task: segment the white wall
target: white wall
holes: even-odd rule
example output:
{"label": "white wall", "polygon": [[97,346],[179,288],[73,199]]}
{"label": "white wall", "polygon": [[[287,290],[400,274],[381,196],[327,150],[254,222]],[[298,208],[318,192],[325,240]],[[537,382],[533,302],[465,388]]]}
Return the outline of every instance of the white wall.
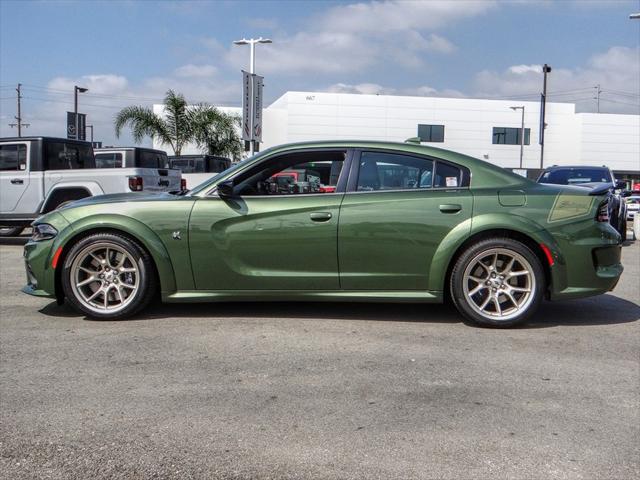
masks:
{"label": "white wall", "polygon": [[[530,128],[530,145],[524,146],[523,167],[528,168],[540,168],[539,123],[539,101],[530,102],[476,99],[300,92],[288,92],[264,110],[263,149],[283,143],[303,141],[341,139],[364,139],[401,142],[417,135],[418,124],[445,125],[445,142],[432,145],[482,158],[501,166],[515,168],[519,166],[520,145],[492,145],[492,130],[494,126],[521,128],[521,110],[511,111],[510,106],[525,106],[525,128]],[[615,170],[640,171],[640,115],[575,114],[575,104],[559,103],[547,103],[544,165],[560,164],[606,164]],[[192,145],[184,149],[184,153],[200,153]],[[162,113],[162,105],[154,105],[154,111]],[[239,114],[239,108],[221,108]]]}
{"label": "white wall", "polygon": [[581,135],[579,143],[581,162],[588,165],[609,165],[615,161],[615,170],[626,171],[640,171],[640,116],[634,115],[626,115],[581,113],[576,115],[581,125]]}

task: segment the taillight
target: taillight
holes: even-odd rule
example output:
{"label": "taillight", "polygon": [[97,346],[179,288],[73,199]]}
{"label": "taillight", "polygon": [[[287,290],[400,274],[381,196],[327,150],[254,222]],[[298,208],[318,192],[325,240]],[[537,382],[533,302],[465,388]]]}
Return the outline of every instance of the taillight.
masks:
{"label": "taillight", "polygon": [[180,182],[181,188],[181,190],[186,190],[187,188],[187,180],[185,178],[181,178],[181,184]]}
{"label": "taillight", "polygon": [[143,178],[139,176],[133,176],[128,178],[129,185],[129,189],[132,191],[142,191],[143,189]]}
{"label": "taillight", "polygon": [[604,222],[608,223],[610,221],[609,210],[609,202],[610,201],[606,200],[605,201],[601,203],[598,209],[597,217],[596,218],[598,222]]}

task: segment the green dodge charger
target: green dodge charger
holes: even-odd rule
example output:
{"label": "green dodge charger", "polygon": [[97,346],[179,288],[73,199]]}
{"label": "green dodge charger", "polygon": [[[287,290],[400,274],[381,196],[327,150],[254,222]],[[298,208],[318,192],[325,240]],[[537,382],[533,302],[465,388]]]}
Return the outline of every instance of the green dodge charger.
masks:
{"label": "green dodge charger", "polygon": [[33,225],[33,235],[24,250],[28,282],[23,292],[68,302],[85,315],[98,319],[130,318],[156,297],[165,302],[263,301],[358,301],[431,303],[450,299],[465,318],[486,326],[511,326],[529,319],[543,299],[562,300],[601,294],[614,288],[622,272],[620,234],[608,223],[608,190],[538,184],[483,161],[454,152],[414,144],[359,141],[298,143],[272,148],[238,164],[192,190],[178,194],[128,194],[108,195],[75,201],[39,218]]}

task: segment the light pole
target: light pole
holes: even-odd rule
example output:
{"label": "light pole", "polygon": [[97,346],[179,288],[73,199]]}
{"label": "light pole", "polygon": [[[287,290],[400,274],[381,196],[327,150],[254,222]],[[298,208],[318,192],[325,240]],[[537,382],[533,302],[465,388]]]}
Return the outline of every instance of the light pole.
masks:
{"label": "light pole", "polygon": [[544,138],[546,125],[545,121],[546,115],[546,107],[547,85],[547,74],[552,71],[552,67],[545,63],[543,66],[543,89],[541,101],[540,128],[540,157],[540,169],[543,169],[544,157]]}
{"label": "light pole", "polygon": [[[250,45],[250,58],[249,73],[253,75],[255,72],[255,44],[268,44],[272,43],[272,39],[265,39],[261,37],[255,39],[254,38],[237,40],[233,42],[236,45]],[[255,147],[253,139],[250,143],[250,155],[252,156],[254,153]],[[252,129],[253,132],[253,126]]]}
{"label": "light pole", "polygon": [[515,111],[518,110],[522,110],[521,124],[520,135],[520,157],[519,168],[522,169],[523,167],[523,155],[524,145],[525,129],[524,122],[525,106],[512,106],[509,108]]}
{"label": "light pole", "polygon": [[91,130],[90,136],[90,140],[93,147],[94,131],[93,133],[94,127],[93,125],[87,125],[85,126]]}
{"label": "light pole", "polygon": [[79,138],[79,133],[78,128],[79,130],[78,113],[78,93],[84,93],[88,91],[88,88],[74,86],[74,109],[75,131],[75,139],[78,140]]}

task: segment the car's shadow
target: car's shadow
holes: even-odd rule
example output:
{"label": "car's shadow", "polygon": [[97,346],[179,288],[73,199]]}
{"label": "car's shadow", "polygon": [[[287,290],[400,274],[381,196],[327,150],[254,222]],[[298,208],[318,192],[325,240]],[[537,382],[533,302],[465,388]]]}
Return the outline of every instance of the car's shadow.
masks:
{"label": "car's shadow", "polygon": [[[174,318],[198,318],[227,319],[248,318],[284,319],[351,320],[398,322],[450,323],[459,323],[464,320],[451,304],[416,304],[313,302],[231,302],[226,303],[182,304],[156,304],[149,306],[146,310],[131,319],[138,321],[156,321]],[[545,328],[559,326],[586,326],[619,324],[637,321],[640,317],[640,305],[610,294],[587,299],[559,302],[544,302],[539,311],[524,325],[518,328]],[[59,306],[54,301],[40,310],[44,315],[56,317],[83,317],[67,304]]]}

